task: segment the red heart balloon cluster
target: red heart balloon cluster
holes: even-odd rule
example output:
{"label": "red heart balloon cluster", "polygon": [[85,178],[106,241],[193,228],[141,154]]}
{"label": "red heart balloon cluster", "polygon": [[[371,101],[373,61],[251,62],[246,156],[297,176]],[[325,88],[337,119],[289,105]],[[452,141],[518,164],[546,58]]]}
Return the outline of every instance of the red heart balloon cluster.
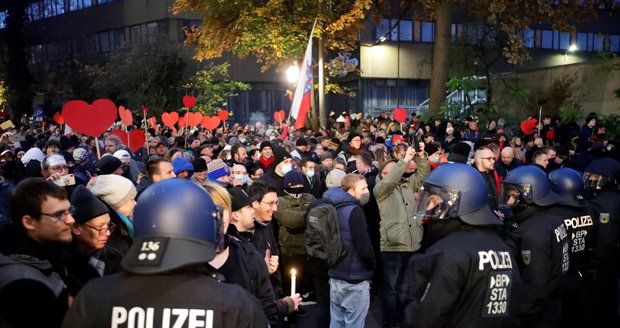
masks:
{"label": "red heart balloon cluster", "polygon": [[179,126],[185,128],[189,126],[195,126],[199,125],[202,121],[202,117],[203,118],[201,113],[187,112],[184,116],[180,118],[178,122]]}
{"label": "red heart balloon cluster", "polygon": [[116,121],[118,113],[116,106],[110,99],[97,99],[91,105],[82,100],[76,100],[70,101],[64,104],[62,110],[62,116],[66,124],[74,130],[85,135],[92,137],[98,137],[112,125]]}

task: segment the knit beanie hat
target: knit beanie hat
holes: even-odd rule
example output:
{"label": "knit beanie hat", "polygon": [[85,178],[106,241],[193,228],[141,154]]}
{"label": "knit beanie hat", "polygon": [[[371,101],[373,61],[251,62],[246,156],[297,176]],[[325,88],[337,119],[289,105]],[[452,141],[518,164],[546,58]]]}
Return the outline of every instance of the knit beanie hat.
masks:
{"label": "knit beanie hat", "polygon": [[272,144],[268,141],[264,141],[260,143],[259,150],[262,151],[265,147],[269,147],[273,149]]}
{"label": "knit beanie hat", "polygon": [[98,176],[91,181],[87,187],[92,193],[104,202],[116,209],[120,208],[127,201],[135,199],[137,192],[135,187],[131,181],[119,175],[109,174],[107,175],[102,175]]}
{"label": "knit beanie hat", "polygon": [[93,166],[95,174],[100,175],[105,175],[114,173],[118,169],[122,166],[121,160],[111,155],[106,155],[101,158],[95,162]]}
{"label": "knit beanie hat", "polygon": [[73,152],[73,157],[76,163],[81,163],[86,160],[87,160],[89,155],[88,150],[82,147],[77,147]]}
{"label": "knit beanie hat", "polygon": [[326,184],[327,188],[340,187],[343,179],[346,175],[347,174],[343,171],[339,169],[333,169],[327,174],[326,179]]}
{"label": "knit beanie hat", "polygon": [[273,153],[275,161],[274,163],[276,166],[283,161],[288,158],[292,158],[291,156],[284,148],[280,147],[276,147],[273,149]]}
{"label": "knit beanie hat", "polygon": [[78,185],[72,194],[70,200],[71,204],[74,208],[72,215],[77,223],[83,223],[110,212],[103,202],[96,197],[87,189],[83,185]]}
{"label": "knit beanie hat", "polygon": [[220,159],[216,159],[207,164],[208,176],[209,180],[213,180],[214,181],[223,176],[229,175],[230,173],[230,169],[226,163],[222,160]]}
{"label": "knit beanie hat", "polygon": [[187,158],[183,157],[178,157],[174,159],[172,163],[174,170],[175,176],[184,171],[187,171],[194,172],[194,168],[190,161]]}
{"label": "knit beanie hat", "polygon": [[39,161],[37,162],[42,162],[45,156],[45,155],[42,150],[36,147],[30,149],[21,157],[22,164],[27,165],[29,161],[34,160]]}
{"label": "knit beanie hat", "polygon": [[283,176],[284,181],[283,188],[288,188],[295,185],[303,185],[304,183],[304,177],[302,173],[298,171],[294,170],[292,170],[287,173]]}

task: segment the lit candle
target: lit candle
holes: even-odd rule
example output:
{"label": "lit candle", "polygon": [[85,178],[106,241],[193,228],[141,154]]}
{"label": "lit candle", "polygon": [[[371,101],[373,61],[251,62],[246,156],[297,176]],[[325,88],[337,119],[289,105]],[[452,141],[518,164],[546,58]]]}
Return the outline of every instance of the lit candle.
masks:
{"label": "lit candle", "polygon": [[290,274],[291,272],[291,296],[295,295],[296,293],[296,271],[295,269],[291,269]]}

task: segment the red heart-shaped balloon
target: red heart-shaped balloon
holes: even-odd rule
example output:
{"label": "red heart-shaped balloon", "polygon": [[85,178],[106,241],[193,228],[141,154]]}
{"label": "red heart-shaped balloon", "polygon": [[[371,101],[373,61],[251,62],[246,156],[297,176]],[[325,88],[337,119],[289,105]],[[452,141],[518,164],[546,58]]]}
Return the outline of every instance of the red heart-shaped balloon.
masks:
{"label": "red heart-shaped balloon", "polygon": [[156,118],[154,117],[150,117],[147,121],[152,128],[154,128],[156,124]]}
{"label": "red heart-shaped balloon", "polygon": [[66,123],[74,130],[91,137],[98,137],[112,125],[116,121],[118,113],[115,105],[110,99],[97,99],[91,105],[82,100],[76,100],[65,103],[62,109],[62,115]]}
{"label": "red heart-shaped balloon", "polygon": [[400,123],[402,123],[406,121],[408,114],[406,110],[401,108],[396,108],[395,110],[394,108],[393,115],[394,119]]}
{"label": "red heart-shaped balloon", "polygon": [[190,126],[196,126],[200,124],[202,120],[202,114],[200,113],[195,112],[191,112],[186,115],[188,115],[189,123]]}
{"label": "red heart-shaped balloon", "polygon": [[217,116],[221,119],[219,120],[225,121],[227,120],[229,116],[229,112],[227,110],[223,109],[218,111]]}
{"label": "red heart-shaped balloon", "polygon": [[220,125],[221,121],[219,117],[215,116],[204,116],[201,123],[204,128],[208,130],[215,130]]}
{"label": "red heart-shaped balloon", "polygon": [[531,119],[527,119],[521,122],[520,127],[521,131],[528,136],[533,134],[533,130],[536,126],[538,122],[536,118],[529,118]]}
{"label": "red heart-shaped balloon", "polygon": [[130,132],[129,137],[129,141],[130,143],[129,147],[131,151],[135,153],[137,151],[144,146],[146,139],[146,137],[143,131],[137,129]]}
{"label": "red heart-shaped balloon", "polygon": [[284,110],[280,110],[275,112],[274,113],[274,120],[279,123],[281,123],[283,122],[285,118],[285,114]]}
{"label": "red heart-shaped balloon", "polygon": [[116,130],[113,130],[109,133],[112,135],[118,136],[121,140],[121,142],[123,145],[127,145],[128,141],[128,137],[127,133],[123,130],[119,129],[114,129]]}
{"label": "red heart-shaped balloon", "polygon": [[190,108],[191,108],[195,105],[196,101],[196,97],[192,96],[184,96],[182,99],[182,101],[185,107]]}
{"label": "red heart-shaped balloon", "polygon": [[118,110],[119,114],[119,116],[125,126],[130,126],[133,122],[133,117],[131,111],[123,106],[119,106]]}
{"label": "red heart-shaped balloon", "polygon": [[176,112],[173,112],[169,113],[163,113],[162,116],[162,120],[165,126],[166,125],[167,127],[171,127],[175,125],[179,120],[179,114]]}
{"label": "red heart-shaped balloon", "polygon": [[56,123],[60,125],[64,124],[64,119],[61,113],[58,112],[54,114],[53,118]]}

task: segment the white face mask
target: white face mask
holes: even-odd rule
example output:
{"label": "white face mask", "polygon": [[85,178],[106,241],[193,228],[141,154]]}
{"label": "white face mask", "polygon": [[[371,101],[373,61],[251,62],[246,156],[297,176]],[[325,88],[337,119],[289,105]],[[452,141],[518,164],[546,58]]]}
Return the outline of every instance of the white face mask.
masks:
{"label": "white face mask", "polygon": [[231,155],[227,155],[226,158],[226,160],[231,160],[232,156],[231,158]]}
{"label": "white face mask", "polygon": [[248,181],[248,176],[244,174],[236,174],[235,173],[234,178],[241,182],[241,184],[246,184]]}
{"label": "white face mask", "polygon": [[312,178],[315,174],[315,172],[313,171],[306,171],[306,175],[308,178]]}
{"label": "white face mask", "polygon": [[281,166],[281,171],[284,175],[285,174],[291,171],[292,169],[292,164],[285,164]]}

